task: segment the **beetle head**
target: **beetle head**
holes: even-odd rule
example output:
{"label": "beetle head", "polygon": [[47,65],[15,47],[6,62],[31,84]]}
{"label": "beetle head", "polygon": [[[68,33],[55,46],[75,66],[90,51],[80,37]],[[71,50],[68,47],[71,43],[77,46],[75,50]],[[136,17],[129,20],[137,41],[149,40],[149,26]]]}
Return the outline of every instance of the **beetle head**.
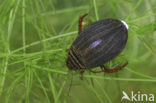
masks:
{"label": "beetle head", "polygon": [[66,63],[67,67],[71,70],[77,70],[74,68],[76,68],[73,62],[73,60],[70,55],[69,55],[66,61]]}

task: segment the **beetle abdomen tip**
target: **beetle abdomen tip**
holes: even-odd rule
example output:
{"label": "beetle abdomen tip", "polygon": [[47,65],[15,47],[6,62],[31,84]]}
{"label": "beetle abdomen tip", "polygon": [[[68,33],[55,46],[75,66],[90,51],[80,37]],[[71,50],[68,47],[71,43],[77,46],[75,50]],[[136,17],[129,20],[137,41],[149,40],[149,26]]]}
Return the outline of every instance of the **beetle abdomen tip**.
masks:
{"label": "beetle abdomen tip", "polygon": [[124,21],[122,19],[121,21],[127,29],[128,31],[129,27],[128,24]]}

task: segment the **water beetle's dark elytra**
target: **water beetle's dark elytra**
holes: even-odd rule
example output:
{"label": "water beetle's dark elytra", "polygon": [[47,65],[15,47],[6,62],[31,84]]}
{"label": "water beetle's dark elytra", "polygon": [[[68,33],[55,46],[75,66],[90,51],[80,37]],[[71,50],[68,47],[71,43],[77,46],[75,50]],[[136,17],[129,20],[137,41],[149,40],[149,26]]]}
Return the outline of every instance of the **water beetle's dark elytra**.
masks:
{"label": "water beetle's dark elytra", "polygon": [[91,24],[91,25],[87,27],[82,31],[82,26],[83,18],[88,15],[86,14],[82,16],[79,21],[79,34],[75,41],[73,43],[71,47],[68,51],[68,57],[66,61],[67,67],[72,70],[83,70],[88,69],[92,71],[93,72],[97,72],[90,69],[96,67],[100,66],[103,69],[100,71],[96,71],[99,72],[115,72],[120,70],[125,67],[128,63],[129,62],[127,62],[121,66],[118,66],[112,67],[109,69],[105,69],[107,68],[103,65],[113,59],[118,55],[120,54],[120,53],[125,47],[128,37],[128,25],[123,21],[115,19],[107,19],[101,20]]}

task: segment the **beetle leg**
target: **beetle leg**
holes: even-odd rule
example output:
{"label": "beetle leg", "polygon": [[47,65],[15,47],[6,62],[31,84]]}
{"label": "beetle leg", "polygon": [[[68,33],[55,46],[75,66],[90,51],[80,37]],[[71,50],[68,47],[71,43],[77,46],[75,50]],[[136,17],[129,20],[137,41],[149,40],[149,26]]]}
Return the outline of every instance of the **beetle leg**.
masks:
{"label": "beetle leg", "polygon": [[103,72],[111,73],[120,71],[122,69],[129,64],[128,63],[127,61],[126,63],[121,66],[117,67],[117,65],[114,66],[109,69],[107,69],[104,65],[100,67],[103,69]]}
{"label": "beetle leg", "polygon": [[80,17],[79,22],[79,35],[80,33],[81,31],[82,33],[82,24],[84,17],[85,17],[89,14],[84,14],[84,15]]}
{"label": "beetle leg", "polygon": [[80,77],[81,80],[83,80],[83,75],[84,71],[80,71],[81,76]]}

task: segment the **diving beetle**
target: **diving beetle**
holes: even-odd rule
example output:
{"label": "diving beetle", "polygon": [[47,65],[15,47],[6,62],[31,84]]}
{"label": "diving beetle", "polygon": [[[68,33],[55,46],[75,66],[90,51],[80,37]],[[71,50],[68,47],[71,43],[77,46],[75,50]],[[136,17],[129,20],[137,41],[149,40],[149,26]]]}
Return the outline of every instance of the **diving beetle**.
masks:
{"label": "diving beetle", "polygon": [[[85,17],[89,14],[84,14],[86,15],[81,16],[79,20],[79,30],[78,34],[79,34],[76,39],[73,43],[71,47],[67,50],[68,52],[68,56],[66,62],[67,67],[71,70],[81,70],[83,73],[85,70],[89,70],[95,73],[102,72],[107,72],[109,73],[116,72],[122,69],[127,65],[128,65],[128,62],[125,63],[121,66],[112,66],[112,67],[108,69],[103,65],[118,56],[125,47],[127,42],[128,36],[128,26],[126,22],[120,20],[114,19],[106,19],[98,21],[93,23],[87,27],[82,31],[82,24],[84,17]],[[98,71],[93,71],[90,69],[97,67],[100,66],[102,70]]]}

